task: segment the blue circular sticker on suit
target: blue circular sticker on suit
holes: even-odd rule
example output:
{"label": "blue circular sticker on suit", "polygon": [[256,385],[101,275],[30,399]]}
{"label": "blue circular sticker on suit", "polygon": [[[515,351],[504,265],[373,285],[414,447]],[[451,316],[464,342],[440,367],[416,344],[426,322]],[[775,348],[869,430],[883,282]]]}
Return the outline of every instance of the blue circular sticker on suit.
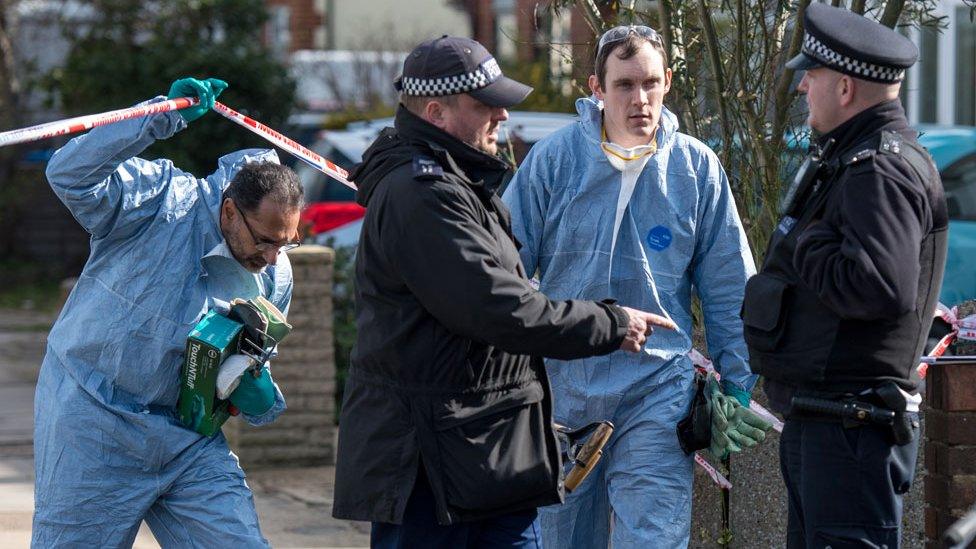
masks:
{"label": "blue circular sticker on suit", "polygon": [[659,225],[652,228],[648,233],[646,240],[649,247],[656,251],[661,251],[669,247],[673,238],[672,232],[666,227],[662,225]]}

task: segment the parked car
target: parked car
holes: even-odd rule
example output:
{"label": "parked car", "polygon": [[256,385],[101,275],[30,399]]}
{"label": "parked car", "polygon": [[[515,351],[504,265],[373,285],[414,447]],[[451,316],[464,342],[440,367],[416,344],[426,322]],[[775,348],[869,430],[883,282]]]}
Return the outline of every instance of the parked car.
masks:
{"label": "parked car", "polygon": [[[349,246],[357,243],[365,209],[355,203],[353,190],[307,165],[299,164],[296,169],[303,185],[308,206],[303,214],[303,220],[309,225],[313,242],[334,246]],[[351,170],[383,128],[393,125],[393,117],[352,123],[344,130],[320,132],[317,139],[309,148],[347,170]],[[507,152],[519,163],[533,144],[554,131],[575,121],[576,117],[571,114],[518,111],[511,111],[509,119],[502,124],[499,131],[499,150]]]}
{"label": "parked car", "polygon": [[[915,127],[920,133],[919,142],[929,151],[941,175],[949,214],[948,256],[939,301],[950,306],[976,298],[976,127],[923,124]],[[789,164],[795,168],[807,147],[807,138],[804,134],[791,140]]]}
{"label": "parked car", "polygon": [[976,127],[919,126],[920,141],[930,152],[941,174],[944,188],[950,221],[949,230],[949,249],[940,297],[941,302],[951,306],[976,297]]}

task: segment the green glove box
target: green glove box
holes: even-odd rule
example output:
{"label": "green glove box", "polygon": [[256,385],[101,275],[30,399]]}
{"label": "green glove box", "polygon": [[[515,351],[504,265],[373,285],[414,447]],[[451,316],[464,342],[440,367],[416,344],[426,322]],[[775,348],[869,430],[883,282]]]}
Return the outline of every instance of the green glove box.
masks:
{"label": "green glove box", "polygon": [[217,432],[230,415],[228,409],[229,401],[216,398],[216,382],[220,366],[228,356],[237,352],[240,336],[244,325],[211,310],[197,324],[188,336],[182,369],[180,394],[178,404],[178,409],[181,421],[189,428],[206,436],[211,436]]}

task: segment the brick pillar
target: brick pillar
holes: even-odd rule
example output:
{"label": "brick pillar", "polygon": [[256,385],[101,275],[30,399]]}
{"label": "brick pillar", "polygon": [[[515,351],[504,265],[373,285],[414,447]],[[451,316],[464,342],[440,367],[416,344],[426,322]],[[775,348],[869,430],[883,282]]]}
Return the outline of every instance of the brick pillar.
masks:
{"label": "brick pillar", "polygon": [[926,414],[926,424],[925,456],[928,472],[925,482],[925,530],[927,547],[943,547],[939,542],[944,531],[976,502],[976,361],[969,364],[939,364],[929,367],[927,379],[927,397],[929,408]]}
{"label": "brick pillar", "polygon": [[254,428],[236,417],[229,420],[222,429],[244,467],[314,465],[333,464],[335,454],[335,412],[334,399],[336,387],[333,341],[332,291],[334,252],[329,248],[309,245],[298,248],[288,253],[294,273],[294,289],[288,319],[294,330],[279,347],[279,356],[272,364],[272,373],[286,399],[287,409],[274,423]]}

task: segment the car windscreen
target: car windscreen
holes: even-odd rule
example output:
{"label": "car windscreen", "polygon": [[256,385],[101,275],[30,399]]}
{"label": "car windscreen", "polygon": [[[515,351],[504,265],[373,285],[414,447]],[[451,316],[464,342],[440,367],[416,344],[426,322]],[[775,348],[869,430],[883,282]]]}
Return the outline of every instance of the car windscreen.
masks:
{"label": "car windscreen", "polygon": [[942,180],[950,219],[959,220],[976,221],[976,153],[952,164],[942,172]]}
{"label": "car windscreen", "polygon": [[[296,171],[303,186],[306,203],[341,201],[353,201],[355,197],[355,191],[303,162],[296,166]],[[314,147],[316,152],[346,170],[350,170],[356,162],[344,154],[338,148],[327,145]]]}

